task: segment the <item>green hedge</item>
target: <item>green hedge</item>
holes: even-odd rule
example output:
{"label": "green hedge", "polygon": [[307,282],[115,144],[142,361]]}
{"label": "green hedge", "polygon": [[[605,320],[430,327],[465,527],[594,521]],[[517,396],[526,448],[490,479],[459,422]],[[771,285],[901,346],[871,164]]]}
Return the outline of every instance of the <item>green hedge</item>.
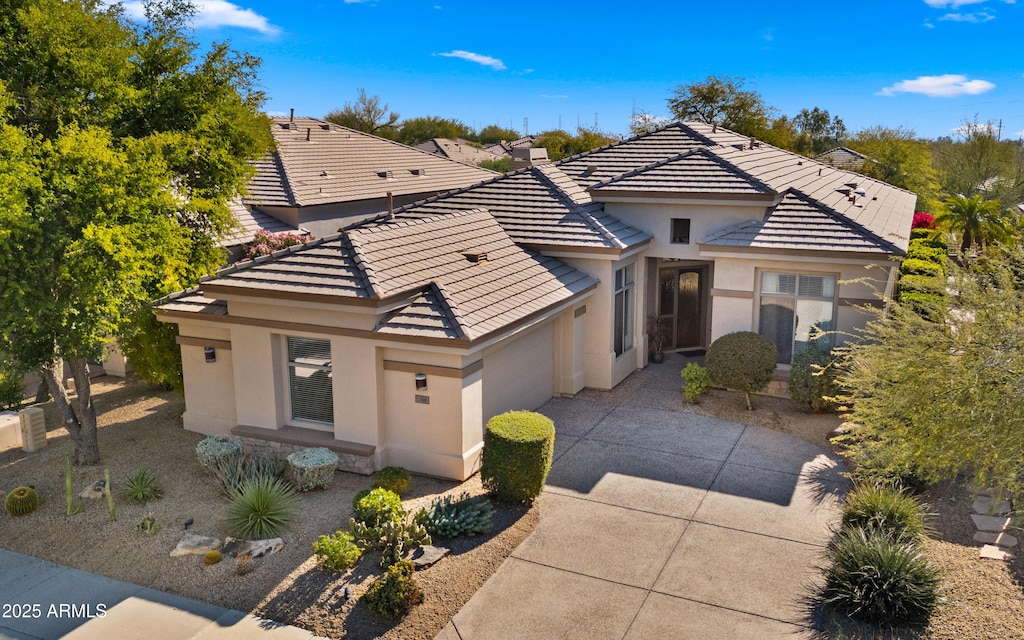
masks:
{"label": "green hedge", "polygon": [[542,414],[525,411],[512,411],[491,418],[486,425],[481,473],[481,478],[486,489],[494,493],[498,499],[507,502],[530,502],[541,493],[551,465],[555,430],[554,423]]}
{"label": "green hedge", "polygon": [[901,265],[900,270],[901,274],[906,275],[940,276],[943,275],[943,266],[932,261],[915,258],[907,258]]}
{"label": "green hedge", "polygon": [[899,301],[900,304],[916,313],[924,319],[934,322],[940,322],[944,321],[945,315],[945,297],[941,295],[925,293],[909,292],[900,294]]}
{"label": "green hedge", "polygon": [[941,296],[945,296],[946,283],[944,278],[940,276],[918,275],[903,275],[899,281],[899,286],[900,296],[910,293],[915,293],[932,294]]}
{"label": "green hedge", "polygon": [[910,242],[907,254],[907,258],[913,258],[925,260],[938,264],[945,270],[947,256],[945,247],[939,247],[929,246],[926,241],[920,240],[914,240]]}

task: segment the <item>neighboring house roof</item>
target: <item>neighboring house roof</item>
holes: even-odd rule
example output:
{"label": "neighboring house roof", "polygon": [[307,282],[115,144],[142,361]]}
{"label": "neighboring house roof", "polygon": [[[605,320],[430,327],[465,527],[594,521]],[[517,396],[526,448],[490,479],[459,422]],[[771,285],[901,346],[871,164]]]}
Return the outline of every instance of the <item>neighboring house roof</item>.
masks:
{"label": "neighboring house roof", "polygon": [[[535,247],[578,247],[592,249],[620,250],[648,240],[650,235],[603,213],[603,205],[593,202],[591,196],[557,167],[551,164],[526,168],[486,182],[406,206],[394,212],[397,219],[426,217],[485,207],[517,243]],[[385,215],[360,224],[370,224],[385,220]]]}
{"label": "neighboring house roof", "polygon": [[820,162],[833,166],[846,169],[860,167],[869,158],[863,154],[843,146],[839,146],[823,153],[818,155],[816,159]]}
{"label": "neighboring house roof", "polygon": [[319,120],[307,118],[274,118],[271,128],[277,149],[256,163],[257,174],[250,182],[245,202],[257,206],[299,207],[380,198],[390,191],[396,196],[441,191],[457,188],[493,177],[495,173],[470,164],[455,162],[388,140]]}
{"label": "neighboring house roof", "polygon": [[240,199],[236,198],[229,201],[228,205],[232,215],[239,225],[235,232],[221,239],[220,245],[226,247],[237,246],[251,242],[255,237],[256,232],[261,229],[272,233],[295,232],[305,236],[307,233],[279,219],[244,204]]}
{"label": "neighboring house roof", "polygon": [[503,157],[490,152],[479,146],[461,139],[435,138],[419,144],[414,147],[425,152],[461,162],[476,165],[485,160],[494,161]]}
{"label": "neighboring house roof", "polygon": [[506,156],[511,155],[512,149],[523,147],[530,147],[536,140],[540,136],[534,135],[527,135],[511,141],[502,141],[498,143],[489,144],[484,146],[485,150],[493,154],[500,156]]}
{"label": "neighboring house roof", "polygon": [[163,299],[156,305],[160,311],[203,312],[215,303],[208,295],[238,294],[374,305],[384,301],[401,304],[377,326],[377,333],[424,337],[474,340],[546,310],[596,286],[597,280],[554,258],[542,256],[518,246],[486,210],[470,210],[449,215],[366,226],[228,267],[199,285],[198,290]]}
{"label": "neighboring house roof", "polygon": [[786,194],[782,200],[764,220],[746,222],[709,235],[700,244],[718,246],[808,250],[890,254],[900,252],[895,245],[880,238],[848,219],[821,205],[795,189]]}

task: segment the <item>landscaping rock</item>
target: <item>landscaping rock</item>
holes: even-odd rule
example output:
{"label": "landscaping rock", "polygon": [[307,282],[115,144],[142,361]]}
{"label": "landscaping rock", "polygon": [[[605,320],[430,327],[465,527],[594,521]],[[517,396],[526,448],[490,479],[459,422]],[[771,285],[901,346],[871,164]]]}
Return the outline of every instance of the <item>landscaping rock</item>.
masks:
{"label": "landscaping rock", "polygon": [[972,537],[976,542],[980,542],[986,544],[994,545],[1005,548],[1017,547],[1018,541],[1016,537],[1007,533],[983,532],[978,532]]}
{"label": "landscaping rock", "polygon": [[999,547],[992,545],[984,545],[980,552],[980,557],[984,559],[1009,560],[1015,559],[1015,555]]}
{"label": "landscaping rock", "polygon": [[971,517],[977,529],[983,532],[1002,532],[1006,530],[1010,523],[1010,518],[975,514],[972,514]]}
{"label": "landscaping rock", "polygon": [[282,549],[284,545],[283,539],[279,538],[250,541],[226,537],[223,551],[224,555],[231,557],[236,557],[247,556],[253,559],[260,558],[274,553]]}
{"label": "landscaping rock", "polygon": [[450,553],[450,548],[438,547],[430,545],[424,545],[412,549],[406,552],[405,559],[410,560],[414,565],[416,570],[420,570],[428,568]]}
{"label": "landscaping rock", "polygon": [[221,548],[221,541],[215,537],[209,537],[191,533],[185,533],[180,541],[174,549],[170,552],[170,556],[174,557],[188,555],[204,555],[209,551]]}
{"label": "landscaping rock", "polygon": [[79,495],[81,498],[94,499],[98,499],[104,497],[105,481],[101,479],[89,487],[83,490]]}
{"label": "landscaping rock", "polygon": [[859,426],[854,423],[848,422],[844,422],[834,429],[828,433],[828,438],[831,439],[840,436],[848,434],[856,427]]}
{"label": "landscaping rock", "polygon": [[973,509],[977,514],[990,515],[1005,515],[1009,514],[1011,510],[1011,506],[1009,502],[1005,500],[995,503],[993,502],[991,497],[987,496],[981,496],[976,498],[973,504]]}

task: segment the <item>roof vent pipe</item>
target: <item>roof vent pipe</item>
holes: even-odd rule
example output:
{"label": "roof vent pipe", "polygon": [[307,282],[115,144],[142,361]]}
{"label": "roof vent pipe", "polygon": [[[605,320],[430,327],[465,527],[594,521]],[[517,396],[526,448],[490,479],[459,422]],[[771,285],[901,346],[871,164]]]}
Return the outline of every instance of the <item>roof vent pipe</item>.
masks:
{"label": "roof vent pipe", "polygon": [[309,142],[311,138],[311,128],[308,127],[306,133],[306,141]]}
{"label": "roof vent pipe", "polygon": [[291,108],[290,111],[290,116],[289,120],[290,122],[294,122],[294,108]]}
{"label": "roof vent pipe", "polygon": [[388,220],[394,220],[393,195],[391,191],[388,191],[386,195],[387,197],[387,204]]}
{"label": "roof vent pipe", "polygon": [[712,122],[712,133],[717,133],[717,122],[715,121],[716,122]]}
{"label": "roof vent pipe", "polygon": [[750,137],[749,140],[749,149],[752,150],[755,148],[755,142],[756,142],[754,137]]}

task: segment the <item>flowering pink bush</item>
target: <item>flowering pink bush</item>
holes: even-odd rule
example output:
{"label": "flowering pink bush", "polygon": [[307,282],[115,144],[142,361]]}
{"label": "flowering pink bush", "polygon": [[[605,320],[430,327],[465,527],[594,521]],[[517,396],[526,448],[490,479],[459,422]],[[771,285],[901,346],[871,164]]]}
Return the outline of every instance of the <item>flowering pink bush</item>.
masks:
{"label": "flowering pink bush", "polygon": [[314,239],[311,234],[306,236],[291,232],[274,233],[261,229],[256,232],[254,240],[244,246],[241,258],[245,260],[271,254],[276,251]]}
{"label": "flowering pink bush", "polygon": [[934,228],[935,217],[927,212],[915,212],[913,216],[912,229],[922,228],[929,229]]}

